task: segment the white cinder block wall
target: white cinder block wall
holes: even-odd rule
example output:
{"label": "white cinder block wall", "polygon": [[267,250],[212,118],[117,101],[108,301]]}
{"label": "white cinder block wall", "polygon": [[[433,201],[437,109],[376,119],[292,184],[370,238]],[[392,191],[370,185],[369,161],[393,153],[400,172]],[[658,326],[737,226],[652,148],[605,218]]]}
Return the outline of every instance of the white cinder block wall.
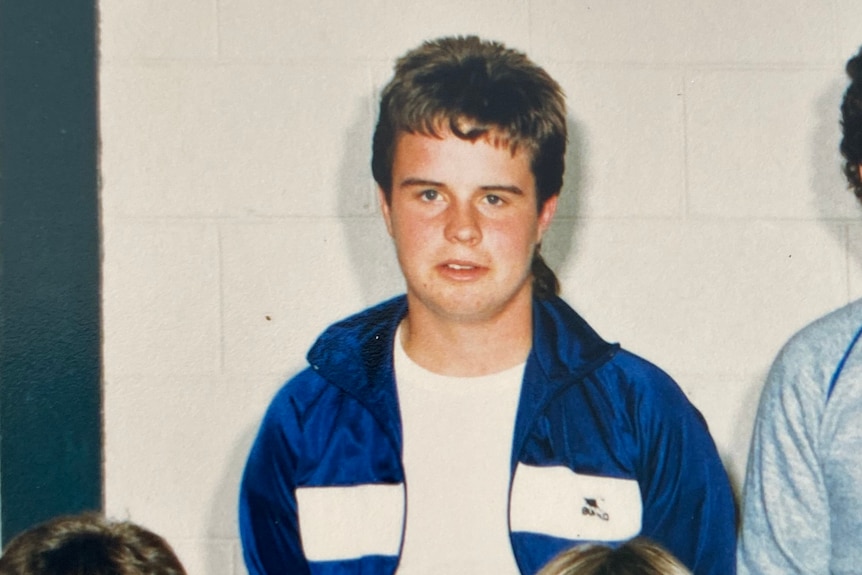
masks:
{"label": "white cinder block wall", "polygon": [[103,190],[106,504],[110,514],[134,519],[163,534],[175,545],[192,574],[243,575],[235,518],[236,489],[246,453],[268,400],[282,381],[303,367],[306,347],[327,323],[403,289],[377,209],[369,164],[376,95],[397,56],[427,38],[456,33],[477,33],[525,50],[561,82],[569,96],[572,146],[562,208],[545,248],[570,300],[604,335],[653,360],[672,374],[707,418],[735,484],[743,475],[753,412],[765,373],[780,344],[809,320],[862,294],[862,216],[840,175],[838,105],[845,82],[843,63],[862,43],[862,2],[855,0],[657,0],[652,2],[563,0],[338,1],[250,0],[105,0],[101,2],[101,109]]}

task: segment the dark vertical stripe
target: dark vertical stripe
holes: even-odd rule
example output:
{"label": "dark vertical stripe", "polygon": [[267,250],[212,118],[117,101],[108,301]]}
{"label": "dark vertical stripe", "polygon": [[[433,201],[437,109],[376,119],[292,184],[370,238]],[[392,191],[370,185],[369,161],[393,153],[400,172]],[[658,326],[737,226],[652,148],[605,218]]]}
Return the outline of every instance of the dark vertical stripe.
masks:
{"label": "dark vertical stripe", "polygon": [[95,0],[0,0],[0,530],[4,542],[25,528],[54,515],[102,507],[101,386],[97,106],[96,75],[96,7]]}

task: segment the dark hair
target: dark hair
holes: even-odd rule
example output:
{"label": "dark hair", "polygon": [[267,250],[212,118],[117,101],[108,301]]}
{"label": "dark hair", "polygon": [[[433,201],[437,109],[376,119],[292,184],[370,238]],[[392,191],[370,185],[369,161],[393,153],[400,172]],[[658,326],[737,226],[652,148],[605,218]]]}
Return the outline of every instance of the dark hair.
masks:
{"label": "dark hair", "polygon": [[[407,53],[396,62],[394,75],[382,92],[378,119],[373,138],[372,172],[387,202],[391,201],[393,159],[398,136],[403,133],[415,133],[438,137],[447,130],[458,137],[472,141],[487,137],[497,145],[508,145],[513,151],[523,148],[531,155],[531,169],[536,185],[537,209],[541,209],[550,198],[560,193],[563,179],[567,133],[564,94],[558,83],[524,54],[497,42],[485,41],[475,36],[458,36],[428,41]],[[534,291],[540,298],[557,293],[559,288],[557,279],[536,251],[533,262]]]}
{"label": "dark hair", "polygon": [[660,546],[644,538],[637,538],[615,548],[606,545],[586,544],[574,547],[562,552],[554,558],[539,571],[538,575],[691,575],[690,571],[671,554]]}
{"label": "dark hair", "polygon": [[862,179],[860,179],[859,168],[862,163],[862,47],[859,52],[846,63],[846,72],[851,82],[845,92],[841,107],[843,136],[840,147],[841,152],[845,159],[844,172],[849,184],[857,198],[862,199]]}
{"label": "dark hair", "polygon": [[186,575],[185,570],[169,545],[164,539],[142,527],[130,522],[113,522],[96,513],[86,513],[80,515],[59,517],[36,526],[12,539],[5,549],[0,561],[0,575]]}

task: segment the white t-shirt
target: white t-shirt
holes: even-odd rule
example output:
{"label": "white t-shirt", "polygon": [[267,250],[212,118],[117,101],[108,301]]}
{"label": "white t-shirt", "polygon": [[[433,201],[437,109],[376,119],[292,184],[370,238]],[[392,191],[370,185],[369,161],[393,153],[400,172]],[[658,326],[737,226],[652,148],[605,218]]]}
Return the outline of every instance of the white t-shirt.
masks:
{"label": "white t-shirt", "polygon": [[511,452],[515,420],[525,363],[498,373],[476,377],[458,377],[444,376],[428,371],[412,361],[403,349],[399,330],[395,338],[394,363],[403,432],[403,458],[406,476],[407,512],[406,534],[397,575],[422,575],[430,573],[519,574],[510,543],[507,518]]}

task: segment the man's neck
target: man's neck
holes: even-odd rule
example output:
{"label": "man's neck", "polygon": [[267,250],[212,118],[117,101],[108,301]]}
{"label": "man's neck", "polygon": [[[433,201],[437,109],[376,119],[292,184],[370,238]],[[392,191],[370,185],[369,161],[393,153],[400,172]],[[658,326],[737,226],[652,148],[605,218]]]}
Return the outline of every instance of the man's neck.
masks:
{"label": "man's neck", "polygon": [[402,324],[401,334],[403,349],[413,361],[428,370],[443,375],[462,377],[480,376],[500,372],[526,361],[532,345],[532,312],[531,297],[526,303],[497,316],[479,321],[455,321],[442,319],[420,306],[412,306]]}

